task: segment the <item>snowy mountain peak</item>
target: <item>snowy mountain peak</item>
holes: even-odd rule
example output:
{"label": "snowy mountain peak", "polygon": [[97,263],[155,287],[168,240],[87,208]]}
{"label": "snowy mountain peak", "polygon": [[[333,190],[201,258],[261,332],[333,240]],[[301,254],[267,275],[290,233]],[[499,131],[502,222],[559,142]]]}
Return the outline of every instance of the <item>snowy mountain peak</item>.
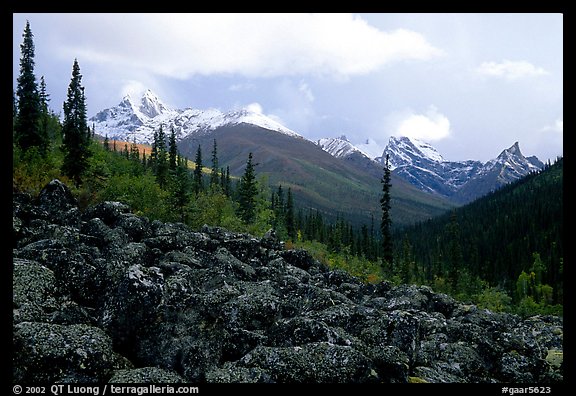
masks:
{"label": "snowy mountain peak", "polygon": [[498,173],[498,178],[504,183],[515,180],[531,172],[542,168],[543,164],[535,157],[526,158],[521,151],[518,142],[516,142],[510,147],[502,151],[497,158],[489,161],[484,166],[482,172],[486,174],[492,172]]}
{"label": "snowy mountain peak", "polygon": [[140,101],[139,111],[148,117],[153,118],[169,110],[167,106],[150,90],[148,88],[143,95]]}
{"label": "snowy mountain peak", "polygon": [[173,128],[178,141],[192,134],[205,134],[217,128],[227,125],[248,124],[295,137],[303,138],[299,134],[287,128],[277,121],[263,114],[259,105],[231,111],[223,112],[217,109],[209,109],[203,110],[188,108],[177,110],[172,109],[165,105],[151,90],[146,90],[139,101],[127,94],[117,106],[103,110],[88,120],[94,123],[98,134],[103,136],[108,135],[109,139],[132,141],[139,143],[151,143],[154,132],[162,125],[169,130]]}
{"label": "snowy mountain peak", "polygon": [[519,145],[520,144],[516,141],[510,148],[505,151],[507,151],[511,154],[517,154],[522,155],[520,151]]}
{"label": "snowy mountain peak", "polygon": [[130,94],[126,94],[123,98],[119,105],[120,106],[132,109],[138,108],[135,105],[133,100]]}
{"label": "snowy mountain peak", "polygon": [[387,153],[388,154],[390,167],[392,170],[401,166],[422,164],[426,162],[440,163],[445,161],[444,160],[440,153],[428,143],[420,140],[403,136],[399,137],[391,136],[383,154],[383,159]]}

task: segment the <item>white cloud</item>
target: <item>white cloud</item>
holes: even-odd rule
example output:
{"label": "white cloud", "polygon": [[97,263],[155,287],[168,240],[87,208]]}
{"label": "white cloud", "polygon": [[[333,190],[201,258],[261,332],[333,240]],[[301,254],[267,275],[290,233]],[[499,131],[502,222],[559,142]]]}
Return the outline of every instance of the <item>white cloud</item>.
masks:
{"label": "white cloud", "polygon": [[227,90],[234,91],[246,91],[253,90],[255,89],[255,85],[251,83],[236,83],[238,84],[233,84],[227,88],[229,89]]}
{"label": "white cloud", "polygon": [[123,98],[128,95],[133,98],[140,98],[147,88],[145,85],[138,81],[132,80],[127,80],[121,89],[121,94]]}
{"label": "white cloud", "polygon": [[[403,29],[384,31],[377,29],[358,16],[340,13],[308,14],[297,13],[283,14],[169,14],[54,14],[53,35],[60,35],[62,55],[78,57],[80,60],[144,70],[154,74],[184,79],[196,74],[205,75],[233,73],[250,77],[271,77],[289,75],[318,74],[344,77],[373,72],[391,63],[406,60],[427,60],[442,54],[441,50],[433,46],[419,33]],[[78,32],[70,36],[71,31]]]}
{"label": "white cloud", "polygon": [[263,109],[261,105],[259,103],[255,102],[245,106],[246,111],[247,110],[258,114],[263,114]]}
{"label": "white cloud", "polygon": [[546,125],[543,129],[542,127],[542,131],[546,132],[550,131],[551,132],[556,132],[562,134],[563,132],[563,119],[557,119],[553,125]]}
{"label": "white cloud", "polygon": [[298,89],[304,96],[309,102],[313,102],[315,98],[310,88],[306,82],[301,81],[298,87]]}
{"label": "white cloud", "polygon": [[404,136],[419,139],[428,142],[439,141],[449,136],[450,132],[450,122],[446,116],[438,112],[434,106],[430,106],[425,114],[420,114],[410,113],[405,116],[398,122],[394,132],[395,135],[400,136]]}
{"label": "white cloud", "polygon": [[266,116],[267,117],[277,122],[282,125],[286,125],[282,119],[282,118],[274,114],[265,114],[264,110],[261,104],[256,102],[254,102],[242,107],[247,111]]}
{"label": "white cloud", "polygon": [[549,74],[547,71],[542,68],[534,66],[534,65],[526,61],[515,61],[505,60],[499,63],[495,62],[484,62],[475,70],[479,73],[487,76],[504,78],[508,80],[516,80],[524,78],[534,77]]}

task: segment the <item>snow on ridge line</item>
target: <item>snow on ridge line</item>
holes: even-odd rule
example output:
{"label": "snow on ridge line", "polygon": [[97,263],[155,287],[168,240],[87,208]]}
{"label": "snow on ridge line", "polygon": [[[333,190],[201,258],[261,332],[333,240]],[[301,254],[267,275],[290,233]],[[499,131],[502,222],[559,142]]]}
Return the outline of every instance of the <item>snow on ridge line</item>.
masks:
{"label": "snow on ridge line", "polygon": [[345,136],[334,138],[324,138],[318,139],[315,143],[319,146],[325,151],[333,156],[338,158],[347,156],[355,152],[357,152],[373,160],[372,156],[364,150],[360,149],[349,141]]}

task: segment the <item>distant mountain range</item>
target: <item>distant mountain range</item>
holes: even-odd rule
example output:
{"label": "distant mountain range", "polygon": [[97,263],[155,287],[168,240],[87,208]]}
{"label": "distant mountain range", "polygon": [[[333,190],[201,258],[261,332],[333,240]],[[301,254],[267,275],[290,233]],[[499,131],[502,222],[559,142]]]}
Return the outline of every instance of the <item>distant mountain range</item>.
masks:
{"label": "distant mountain range", "polygon": [[[372,161],[382,166],[387,154],[389,158],[389,165],[393,173],[423,191],[445,197],[458,204],[467,203],[485,194],[541,168],[543,164],[536,156],[525,157],[521,152],[517,141],[511,147],[502,151],[496,158],[484,163],[476,160],[458,161],[446,161],[438,151],[428,143],[412,138],[391,136],[382,156],[374,158]],[[360,161],[359,157],[364,157],[363,162],[370,161],[369,155],[362,149],[355,146],[343,136],[338,138],[321,139],[316,142],[322,149],[339,158]]]}
{"label": "distant mountain range", "polygon": [[[174,128],[180,153],[194,159],[197,148],[201,147],[207,165],[214,138],[217,142],[220,166],[229,166],[232,175],[241,175],[249,152],[253,152],[258,174],[267,175],[270,184],[291,187],[302,207],[318,209],[329,217],[341,216],[357,224],[365,224],[374,218],[379,222],[382,167],[382,157],[375,157],[377,145],[368,139],[364,145],[354,146],[344,137],[313,142],[257,111],[244,109],[225,112],[215,109],[172,109],[161,101],[152,91],[148,90],[139,98],[126,97],[116,106],[101,111],[88,120],[94,124],[97,134],[113,139],[141,143],[152,143],[154,132],[162,125],[167,134]],[[382,155],[389,154],[392,170],[392,217],[395,225],[408,224],[437,215],[459,204],[467,202],[527,173],[543,165],[534,157],[524,158],[516,143],[497,158],[484,164],[478,161],[448,162],[430,145],[413,139],[392,137]]]}

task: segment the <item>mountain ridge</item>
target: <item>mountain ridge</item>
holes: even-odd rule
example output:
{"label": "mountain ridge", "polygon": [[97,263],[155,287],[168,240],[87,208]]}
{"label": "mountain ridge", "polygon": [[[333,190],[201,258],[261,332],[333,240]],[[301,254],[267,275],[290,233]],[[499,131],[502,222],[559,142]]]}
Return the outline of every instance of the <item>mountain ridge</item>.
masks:
{"label": "mountain ridge", "polygon": [[[503,151],[495,158],[484,163],[478,160],[448,161],[429,143],[413,138],[391,136],[382,156],[374,158],[373,161],[383,166],[385,155],[389,155],[389,165],[392,172],[424,192],[443,196],[458,204],[463,204],[471,201],[507,184],[542,168],[543,164],[536,156],[526,157],[522,154],[518,141]],[[339,158],[348,158],[352,156],[364,155],[369,158],[367,154],[356,147],[343,136],[338,138],[320,139],[316,142],[326,151]]]}

